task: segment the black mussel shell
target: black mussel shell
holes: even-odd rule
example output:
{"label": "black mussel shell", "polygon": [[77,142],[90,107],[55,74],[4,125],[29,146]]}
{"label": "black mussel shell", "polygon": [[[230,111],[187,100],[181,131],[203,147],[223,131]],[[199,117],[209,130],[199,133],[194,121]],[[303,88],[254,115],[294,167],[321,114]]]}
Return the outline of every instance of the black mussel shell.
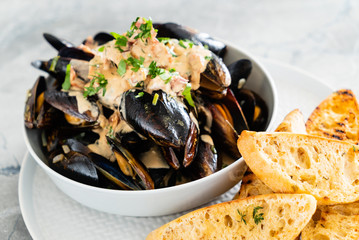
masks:
{"label": "black mussel shell", "polygon": [[75,47],[75,45],[70,42],[66,40],[55,37],[55,36],[48,33],[44,33],[43,36],[47,42],[57,50],[59,51],[60,50],[63,48],[68,47]]}
{"label": "black mussel shell", "polygon": [[[66,154],[55,151],[55,152],[51,154],[50,159],[50,167],[62,175],[67,177],[78,182],[94,186],[98,186],[98,177],[97,172],[95,166],[91,160],[87,155],[82,154],[78,152],[71,151]],[[64,159],[58,160],[55,158],[61,158],[62,155]]]}
{"label": "black mussel shell", "polygon": [[[183,147],[186,143],[187,140],[191,122],[190,117],[183,104],[178,101],[173,97],[168,96],[166,93],[160,90],[156,91],[151,94],[138,90],[133,91],[131,90],[124,93],[122,97],[120,109],[121,115],[126,122],[134,129],[142,135],[150,138],[159,145],[177,148]],[[153,100],[156,95],[157,100]]]}
{"label": "black mussel shell", "polygon": [[92,115],[92,112],[88,110],[82,113],[79,112],[78,107],[77,101],[75,96],[71,96],[66,92],[54,90],[47,90],[49,91],[45,91],[45,101],[52,105],[54,107],[69,115],[85,120],[87,122],[94,122],[97,120],[99,111],[98,107],[95,103],[91,103],[92,106],[95,111],[94,115]]}
{"label": "black mussel shell", "polygon": [[226,52],[226,46],[224,43],[214,39],[209,35],[205,33],[200,33],[193,29],[174,23],[168,22],[170,23],[157,23],[153,24],[154,28],[158,30],[157,37],[166,37],[180,39],[187,39],[192,41],[197,44],[199,43],[205,46],[208,46],[209,50],[216,54],[219,57],[223,58]]}

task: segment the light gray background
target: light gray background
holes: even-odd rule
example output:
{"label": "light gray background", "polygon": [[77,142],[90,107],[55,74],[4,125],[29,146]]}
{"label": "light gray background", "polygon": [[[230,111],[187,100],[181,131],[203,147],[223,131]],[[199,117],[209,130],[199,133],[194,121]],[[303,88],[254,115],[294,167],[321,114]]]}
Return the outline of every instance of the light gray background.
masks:
{"label": "light gray background", "polygon": [[359,95],[359,1],[349,0],[316,0],[288,1],[284,0],[268,1],[263,0],[241,1],[236,0],[224,1],[187,1],[183,0],[169,1],[141,1],[137,0],[127,1],[79,1],[71,0],[53,1],[37,0],[33,1],[17,0],[0,0],[0,71],[1,75],[0,100],[1,112],[0,123],[0,239],[31,239],[24,224],[18,203],[17,188],[20,166],[26,149],[22,135],[23,119],[23,110],[26,90],[30,88],[40,72],[30,66],[30,62],[37,59],[47,59],[57,54],[42,38],[42,32],[48,32],[79,44],[86,36],[95,34],[99,31],[110,31],[121,32],[127,30],[130,23],[138,16],[150,17],[157,22],[172,21],[193,27],[201,31],[231,42],[258,57],[276,60],[304,69],[335,89],[350,88]]}

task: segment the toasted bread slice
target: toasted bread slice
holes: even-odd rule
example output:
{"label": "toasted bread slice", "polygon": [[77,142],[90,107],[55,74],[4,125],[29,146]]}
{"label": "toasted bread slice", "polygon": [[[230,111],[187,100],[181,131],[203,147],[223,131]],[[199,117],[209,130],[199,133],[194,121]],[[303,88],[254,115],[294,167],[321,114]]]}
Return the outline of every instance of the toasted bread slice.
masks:
{"label": "toasted bread slice", "polygon": [[238,147],[240,152],[247,164],[258,178],[275,192],[290,193],[305,193],[312,194],[318,200],[318,204],[325,205],[345,203],[349,203],[359,200],[359,149],[353,144],[343,141],[339,141],[326,138],[309,135],[289,133],[259,133],[248,131],[243,131],[238,140]]}
{"label": "toasted bread slice", "polygon": [[325,239],[331,240],[338,239],[343,240],[348,240],[350,239],[355,240],[359,239],[359,203],[352,203],[350,204],[341,205],[325,206],[318,206],[318,211],[314,214],[313,218],[304,229],[301,236],[302,240]]}
{"label": "toasted bread slice", "polygon": [[303,115],[299,109],[295,109],[288,114],[286,116],[282,122],[277,128],[275,131],[276,132],[287,132],[300,133],[304,134],[307,133],[304,119]]}
{"label": "toasted bread slice", "polygon": [[239,198],[242,199],[247,197],[254,196],[267,194],[271,194],[274,192],[260,180],[252,173],[243,177],[239,193],[233,198],[235,199]]}
{"label": "toasted bread slice", "polygon": [[304,194],[272,194],[270,195],[264,195],[226,202],[196,210],[174,220],[153,231],[147,236],[146,240],[157,240],[164,239],[168,240],[175,239],[197,240],[214,239],[295,239],[311,218],[315,211],[316,207],[316,199],[310,195]]}
{"label": "toasted bread slice", "polygon": [[[245,198],[251,196],[267,194],[273,193],[273,191],[268,187],[260,180],[253,174],[250,173],[252,172],[249,167],[244,177],[243,177],[239,193],[236,194],[233,199],[241,198]],[[301,133],[305,134],[306,132],[305,123],[303,115],[299,109],[295,109],[285,116],[281,124],[277,127],[276,132],[286,132]]]}
{"label": "toasted bread slice", "polygon": [[342,89],[335,92],[326,98],[312,113],[306,123],[306,127],[308,134],[338,139],[341,140],[349,141],[357,145],[359,141],[359,106],[355,96],[351,90]]}

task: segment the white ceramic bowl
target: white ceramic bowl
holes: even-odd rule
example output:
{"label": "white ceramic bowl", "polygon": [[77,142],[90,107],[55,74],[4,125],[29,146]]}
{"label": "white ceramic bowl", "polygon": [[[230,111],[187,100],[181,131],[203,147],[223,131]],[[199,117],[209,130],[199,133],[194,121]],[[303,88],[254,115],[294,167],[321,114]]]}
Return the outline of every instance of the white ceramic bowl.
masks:
{"label": "white ceramic bowl", "polygon": [[[25,140],[29,151],[36,161],[48,175],[60,190],[78,202],[91,208],[110,213],[131,216],[154,216],[165,215],[183,211],[199,206],[226,192],[240,181],[246,168],[245,162],[242,158],[223,169],[207,177],[194,181],[180,185],[161,189],[135,191],[113,190],[105,189],[91,186],[80,183],[67,178],[59,174],[46,165],[46,159],[41,150],[40,137],[36,132],[25,128]],[[267,129],[272,130],[275,117],[277,102],[276,88],[269,74],[253,57],[231,44],[227,44],[227,53],[224,59],[225,64],[229,64],[239,59],[244,58],[250,59],[253,65],[253,69],[249,79],[245,87],[253,90],[263,98],[269,107],[269,121],[267,124]]]}

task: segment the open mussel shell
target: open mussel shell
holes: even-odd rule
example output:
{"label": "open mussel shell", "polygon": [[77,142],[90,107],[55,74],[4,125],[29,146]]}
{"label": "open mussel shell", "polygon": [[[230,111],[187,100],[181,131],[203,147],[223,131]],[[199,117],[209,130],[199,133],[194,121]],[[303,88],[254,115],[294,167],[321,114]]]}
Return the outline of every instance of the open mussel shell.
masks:
{"label": "open mussel shell", "polygon": [[[138,90],[129,90],[123,94],[120,107],[120,112],[122,117],[129,125],[143,136],[151,138],[153,141],[161,146],[166,146],[176,148],[183,147],[186,143],[188,136],[191,121],[188,113],[185,108],[185,106],[173,97],[169,97],[166,93],[160,90],[156,91],[151,94]],[[154,98],[158,98],[155,101]]]}
{"label": "open mussel shell", "polygon": [[109,180],[115,184],[122,189],[127,190],[131,189],[132,190],[140,190],[142,189],[133,178],[124,174],[116,163],[111,162],[107,159],[99,155],[94,153],[90,153],[89,156],[90,154],[91,159],[95,165],[97,170],[102,174]]}
{"label": "open mussel shell", "polygon": [[231,79],[230,74],[226,66],[221,59],[212,53],[211,59],[208,63],[204,72],[201,73],[200,78],[200,89],[203,94],[217,99],[224,97],[226,93],[228,87],[231,83]]}
{"label": "open mussel shell", "polygon": [[174,23],[168,22],[170,23],[157,23],[153,24],[154,28],[158,30],[157,37],[166,37],[180,39],[187,39],[192,41],[197,44],[199,43],[204,46],[208,46],[209,50],[211,51],[220,57],[223,58],[226,52],[226,45],[222,42],[214,39],[206,33],[200,33],[195,30],[185,26]]}
{"label": "open mussel shell", "polygon": [[189,167],[185,169],[185,174],[188,175],[193,180],[199,179],[210,175],[217,171],[218,167],[218,159],[217,152],[214,145],[212,138],[208,135],[201,135],[199,142],[198,151],[198,152],[193,162]]}
{"label": "open mussel shell", "polygon": [[141,181],[139,182],[143,185],[144,189],[154,189],[154,183],[146,168],[141,161],[137,160],[134,156],[133,154],[123,147],[119,141],[113,138],[107,137],[107,140],[111,146],[113,151],[115,152],[119,165],[123,166],[124,165],[128,164],[133,170],[136,174],[133,174],[130,169],[125,171],[131,174],[133,178],[139,177]]}
{"label": "open mussel shell", "polygon": [[[84,111],[86,112],[79,112],[77,100],[78,99],[74,96],[70,96],[68,92],[59,91],[55,90],[47,90],[49,91],[45,91],[45,101],[52,105],[54,107],[60,110],[65,113],[75,117],[91,123],[96,121],[99,115],[99,110],[98,106],[94,103],[88,102],[91,106],[91,111],[89,110]],[[83,101],[88,101],[84,99]]]}
{"label": "open mussel shell", "polygon": [[58,52],[58,56],[66,58],[82,60],[86,61],[90,61],[94,56],[94,54],[87,52],[86,52],[81,49],[73,47],[64,47]]}
{"label": "open mussel shell", "polygon": [[68,41],[64,39],[59,38],[53,35],[48,33],[44,33],[43,36],[47,42],[57,50],[59,51],[60,50],[65,47],[75,47],[75,45]]}
{"label": "open mussel shell", "polygon": [[61,152],[59,150],[54,152],[50,156],[50,161],[49,163],[50,167],[62,175],[79,182],[94,186],[98,186],[98,177],[97,172],[95,166],[92,161],[88,156],[81,153],[70,150],[68,148],[66,145],[62,145],[64,149],[68,149]]}
{"label": "open mussel shell", "polygon": [[94,40],[98,45],[102,45],[106,43],[115,39],[111,34],[104,32],[100,32],[98,33],[94,36]]}
{"label": "open mussel shell", "polygon": [[248,130],[249,128],[246,120],[241,108],[238,103],[231,90],[228,90],[226,97],[218,101],[209,102],[206,104],[207,108],[211,111],[213,117],[212,128],[212,135],[214,139],[215,145],[218,146],[234,159],[240,159],[240,154],[237,147],[237,139],[239,134],[244,130]]}
{"label": "open mussel shell", "polygon": [[228,66],[229,74],[230,72],[231,80],[230,89],[236,93],[237,90],[242,88],[243,86],[246,82],[252,70],[252,63],[250,60],[246,59],[241,59],[239,60],[234,62]]}
{"label": "open mussel shell", "polygon": [[32,88],[28,93],[26,102],[25,107],[24,118],[25,122],[25,126],[29,128],[33,128],[37,126],[37,117],[44,102],[43,96],[39,97],[44,92],[46,88],[46,84],[45,79],[44,77],[40,76],[36,81]]}

